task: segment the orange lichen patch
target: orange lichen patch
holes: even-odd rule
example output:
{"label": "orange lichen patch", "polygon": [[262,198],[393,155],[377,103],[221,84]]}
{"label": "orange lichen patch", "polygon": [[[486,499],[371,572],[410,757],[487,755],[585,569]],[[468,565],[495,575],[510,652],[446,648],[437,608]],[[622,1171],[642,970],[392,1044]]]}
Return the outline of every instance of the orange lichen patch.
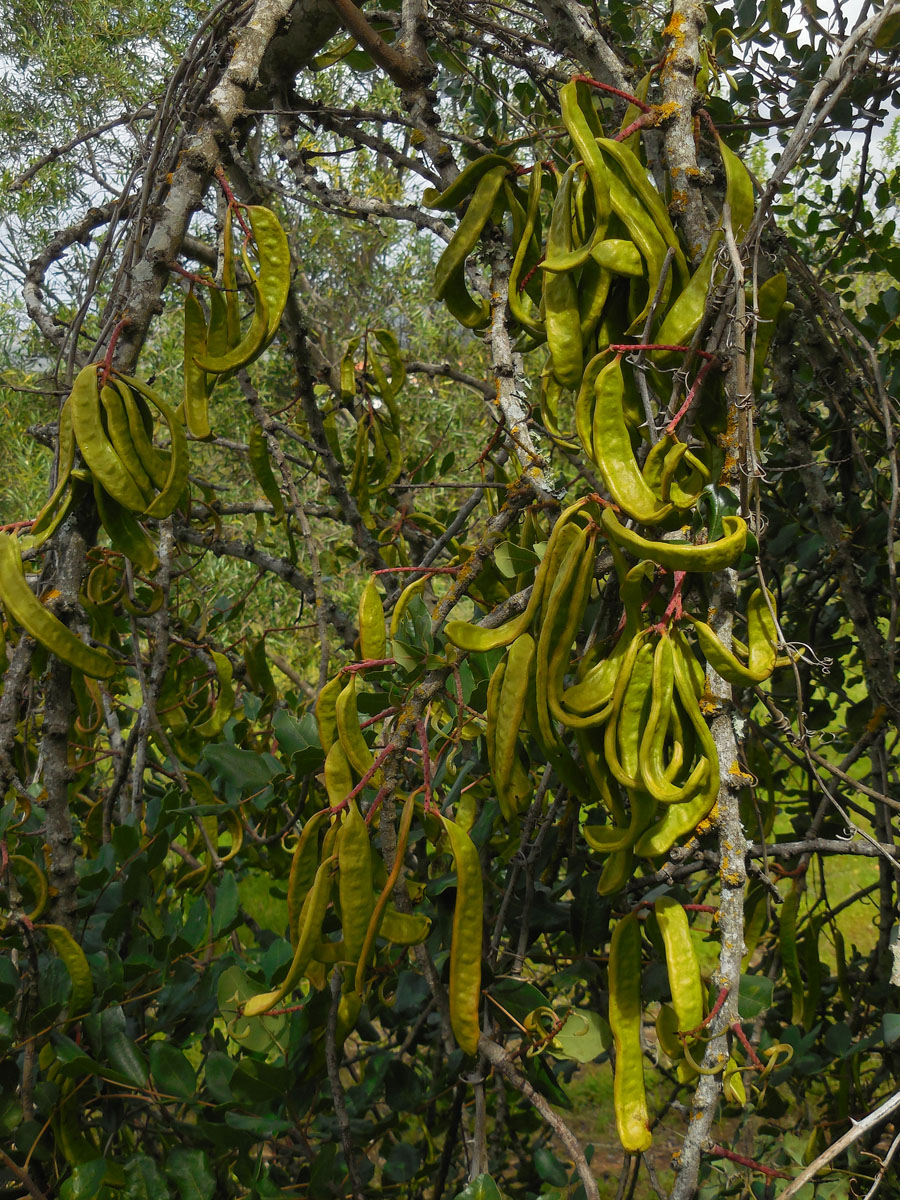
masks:
{"label": "orange lichen patch", "polygon": [[708,815],[695,829],[695,834],[701,836],[710,831],[716,826],[718,819],[718,803],[716,802]]}
{"label": "orange lichen patch", "polygon": [[684,173],[688,176],[693,178],[697,178],[701,176],[702,172],[698,167],[693,166],[684,168]]}
{"label": "orange lichen patch", "polygon": [[681,106],[676,101],[670,101],[657,105],[653,105],[654,123],[664,121],[674,116]]}
{"label": "orange lichen patch", "polygon": [[669,208],[675,212],[682,212],[687,208],[688,200],[688,194],[687,190],[673,188]]}
{"label": "orange lichen patch", "polygon": [[675,11],[672,15],[669,22],[663,32],[663,36],[675,38],[679,37],[684,38],[683,28],[684,20],[681,12]]}

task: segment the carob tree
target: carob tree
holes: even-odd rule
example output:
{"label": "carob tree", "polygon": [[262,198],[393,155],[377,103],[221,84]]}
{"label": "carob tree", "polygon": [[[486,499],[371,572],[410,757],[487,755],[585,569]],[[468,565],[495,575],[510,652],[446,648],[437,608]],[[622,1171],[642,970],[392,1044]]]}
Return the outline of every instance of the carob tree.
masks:
{"label": "carob tree", "polygon": [[[143,4],[131,16],[88,5],[81,24],[38,41],[31,4],[4,5],[13,41],[2,137],[12,162],[3,209],[11,270],[44,350],[38,372],[14,349],[4,378],[12,396],[56,397],[53,418],[28,431],[54,453],[34,510],[7,501],[0,541],[3,672],[1,706],[0,1182],[30,1197],[599,1196],[613,1174],[618,1196],[812,1195],[829,1196],[892,1194],[900,971],[897,943],[897,506],[897,258],[891,214],[900,185],[882,132],[897,55],[900,0],[860,12],[739,4],[734,11],[678,0],[666,15],[648,5],[395,3],[365,11],[348,0],[227,0],[213,7]],[[565,1112],[592,1062],[613,1084],[589,1131]],[[70,93],[80,131],[63,137],[60,98]],[[859,160],[835,181],[849,135],[859,135]]]}

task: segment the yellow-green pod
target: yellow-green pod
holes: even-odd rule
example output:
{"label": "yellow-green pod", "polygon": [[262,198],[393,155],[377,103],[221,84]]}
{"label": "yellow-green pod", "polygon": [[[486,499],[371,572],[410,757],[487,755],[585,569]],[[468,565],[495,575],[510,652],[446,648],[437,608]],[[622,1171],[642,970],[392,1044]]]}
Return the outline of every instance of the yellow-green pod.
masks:
{"label": "yellow-green pod", "polygon": [[194,732],[205,740],[212,740],[220,735],[233,711],[235,702],[235,693],[232,681],[233,677],[233,668],[231,662],[227,656],[211,650],[210,654],[215,665],[218,688],[218,694],[213,710],[207,719],[194,727]]}
{"label": "yellow-green pod", "polygon": [[632,913],[621,919],[614,930],[609,950],[609,1021],[615,1044],[616,1054],[614,1077],[614,1111],[619,1138],[624,1150],[632,1154],[642,1153],[649,1149],[652,1142],[644,1081],[642,1049],[640,1036],[642,1017],[640,990],[641,970],[641,934],[637,917]]}
{"label": "yellow-green pod", "polygon": [[0,531],[0,599],[15,622],[44,647],[69,665],[94,678],[108,679],[115,671],[115,662],[106,652],[86,645],[42,604],[28,586],[16,539],[7,533]]}
{"label": "yellow-green pod", "polygon": [[133,513],[107,494],[97,479],[93,478],[93,490],[98,513],[102,525],[109,537],[112,547],[125,555],[141,572],[153,573],[159,564],[154,543]]}
{"label": "yellow-green pod", "polygon": [[481,867],[478,853],[468,834],[449,818],[441,817],[442,822],[448,836],[457,876],[457,891],[451,935],[449,1001],[451,1027],[461,1049],[468,1055],[477,1055],[480,1034],[479,1015],[481,984],[483,905],[483,889]]}
{"label": "yellow-green pod", "polygon": [[334,743],[337,731],[336,720],[336,701],[345,684],[342,675],[338,674],[326,683],[319,693],[315,703],[315,716],[321,745],[326,754]]}
{"label": "yellow-green pod", "polygon": [[368,828],[361,815],[355,800],[350,800],[343,824],[338,856],[339,874],[339,893],[343,940],[346,959],[355,966],[363,947],[368,927],[375,904],[373,885],[372,856]]}
{"label": "yellow-green pod", "polygon": [[70,977],[71,989],[68,1005],[68,1015],[70,1019],[83,1015],[89,1010],[94,994],[94,987],[90,967],[83,949],[63,926],[54,923],[41,926],[57,954],[62,960]]}
{"label": "yellow-green pod", "polygon": [[93,363],[84,367],[76,378],[69,399],[74,436],[87,467],[108,493],[124,507],[141,514],[148,508],[148,497],[139,487],[104,432],[101,416],[97,370],[99,364]]}
{"label": "yellow-green pod", "polygon": [[690,930],[687,914],[681,904],[669,896],[662,896],[655,902],[654,910],[665,948],[666,962],[673,1007],[677,1016],[679,1030],[683,1033],[691,1032],[701,1024],[704,1016],[704,991],[700,968]]}
{"label": "yellow-green pod", "polygon": [[272,341],[279,327],[289,292],[292,266],[287,236],[275,213],[264,206],[248,205],[245,209],[252,232],[260,267],[259,276],[259,287],[264,298],[267,319],[266,346]]}
{"label": "yellow-green pod", "polygon": [[208,352],[206,320],[199,299],[190,291],[185,295],[183,327],[184,415],[188,430],[194,437],[205,440],[212,437],[208,419],[208,398],[207,373],[197,364],[196,359],[205,357]]}
{"label": "yellow-green pod", "polygon": [[253,474],[265,497],[273,505],[273,515],[276,520],[283,519],[285,511],[280,489],[270,463],[266,435],[256,423],[251,429],[248,442],[248,456]]}
{"label": "yellow-green pod", "polygon": [[747,540],[747,522],[740,516],[726,516],[722,519],[723,537],[713,542],[703,544],[651,541],[622,525],[610,508],[605,508],[600,519],[607,536],[641,559],[648,559],[672,570],[703,572],[717,571],[733,565],[743,551]]}
{"label": "yellow-green pod", "polygon": [[168,429],[171,441],[171,448],[166,479],[161,491],[147,508],[145,515],[162,519],[170,515],[184,495],[187,484],[189,465],[187,442],[183,426],[170,407],[149,385],[135,378],[119,374],[119,378],[131,388],[138,392],[157,409]]}
{"label": "yellow-green pod", "polygon": [[[335,715],[337,732],[340,743],[353,770],[361,776],[365,775],[373,765],[374,758],[363,736],[358,715],[356,692],[356,674],[351,674],[349,680],[338,696],[335,705]],[[377,772],[373,778],[373,783],[378,784],[381,778],[381,772]]]}
{"label": "yellow-green pod", "polygon": [[363,660],[378,660],[384,658],[386,653],[386,637],[385,622],[381,598],[373,575],[368,581],[361,596],[358,608],[358,619],[361,656]]}

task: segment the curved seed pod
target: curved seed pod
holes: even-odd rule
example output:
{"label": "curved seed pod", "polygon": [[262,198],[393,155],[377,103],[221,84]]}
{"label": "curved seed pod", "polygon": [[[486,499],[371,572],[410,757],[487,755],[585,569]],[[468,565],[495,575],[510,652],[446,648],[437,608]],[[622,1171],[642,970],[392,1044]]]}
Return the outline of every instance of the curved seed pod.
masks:
{"label": "curved seed pod", "polygon": [[184,429],[169,406],[155,391],[142,381],[119,373],[118,377],[128,386],[138,392],[157,409],[168,429],[171,441],[171,449],[166,480],[162,489],[146,510],[145,515],[161,519],[171,515],[184,493],[187,483],[189,465],[187,443]]}
{"label": "curved seed pod", "polygon": [[593,582],[595,561],[596,527],[591,525],[580,547],[580,560],[575,571],[564,618],[549,648],[546,693],[550,713],[553,718],[569,724],[572,718],[562,709],[563,682],[569,663],[572,646],[579,630],[589,601]]}
{"label": "curved seed pod", "polygon": [[262,292],[259,281],[245,250],[242,250],[242,258],[251,283],[254,302],[254,312],[250,327],[244,337],[224,355],[217,357],[207,354],[195,355],[195,363],[200,369],[211,374],[223,374],[248,365],[261,355],[266,348],[269,324],[269,316],[265,298]]}
{"label": "curved seed pod", "polygon": [[292,944],[296,945],[299,935],[299,919],[303,904],[315,878],[319,862],[318,834],[324,822],[331,817],[328,809],[324,809],[311,816],[304,826],[293,853],[287,888],[287,902],[289,934]]}
{"label": "curved seed pod", "polygon": [[98,480],[93,478],[93,489],[99,517],[114,549],[119,550],[140,570],[149,573],[155,572],[159,564],[154,543],[131,511],[121,505],[104,491]]}
{"label": "curved seed pod", "polygon": [[379,930],[381,936],[397,945],[412,946],[420,944],[426,939],[431,928],[431,919],[425,915],[418,913],[403,913],[388,905],[382,918]]}
{"label": "curved seed pod", "polygon": [[403,866],[414,807],[414,796],[410,794],[405,801],[401,814],[397,835],[394,864],[374,905],[357,965],[354,983],[354,991],[362,998],[365,985],[365,974],[374,953],[375,940],[388,907],[390,899]]}
{"label": "curved seed pod", "polygon": [[[626,144],[602,137],[597,141],[602,151],[614,160],[635,196],[650,215],[666,246],[675,250],[673,265],[679,278],[686,282],[689,273],[684,254],[667,209],[661,197],[648,178],[646,170],[638,157]],[[651,290],[655,291],[656,283]]]}
{"label": "curved seed pod", "polygon": [[253,474],[265,497],[273,505],[273,516],[275,520],[283,519],[285,512],[283,499],[278,483],[271,466],[266,435],[258,425],[254,424],[250,431],[248,442],[248,457]]}
{"label": "curved seed pod", "polygon": [[127,415],[122,397],[118,389],[108,384],[100,389],[100,400],[106,419],[106,424],[109,440],[116,453],[142,494],[152,496],[153,484],[143,465],[131,438]]}
{"label": "curved seed pod", "polygon": [[700,1025],[704,1016],[704,991],[700,968],[691,934],[687,915],[682,905],[669,896],[663,896],[655,901],[654,910],[665,948],[666,962],[673,1005],[681,1032],[690,1032]]}
{"label": "curved seed pod", "polygon": [[457,876],[457,891],[451,936],[449,1002],[451,1027],[461,1050],[470,1055],[476,1055],[480,1036],[479,1009],[481,993],[481,972],[483,905],[483,889],[481,867],[478,853],[468,834],[452,820],[442,816],[441,820],[448,836]]}
{"label": "curved seed pod", "polygon": [[496,154],[487,154],[469,164],[441,194],[432,188],[427,188],[423,194],[423,204],[427,207],[448,211],[452,211],[468,196],[472,193],[485,174],[500,167],[504,168],[504,175],[515,168],[515,164],[508,159]]}
{"label": "curved seed pod", "polygon": [[700,755],[709,761],[709,773],[703,789],[692,799],[684,803],[668,805],[661,819],[643,834],[634,847],[638,856],[651,858],[668,852],[677,839],[693,831],[711,810],[718,794],[720,769],[717,751],[710,730],[705,721],[699,707],[695,690],[692,669],[687,661],[693,657],[681,634],[676,630],[673,639],[675,682],[682,708],[692,724],[697,740]]}
{"label": "curved seed pod", "polygon": [[[362,777],[373,766],[374,758],[363,737],[358,715],[356,693],[356,674],[351,674],[348,682],[337,697],[335,708],[336,729],[340,743],[351,766]],[[380,783],[381,773],[377,772],[371,781],[376,784]]]}
{"label": "curved seed pod", "polygon": [[543,340],[546,336],[544,323],[534,313],[526,292],[520,285],[520,278],[529,269],[526,265],[531,255],[539,220],[539,204],[543,172],[542,164],[538,161],[533,167],[529,186],[527,208],[524,227],[516,251],[510,272],[508,289],[509,307],[512,318],[534,337]]}
{"label": "curved seed pod", "polygon": [[[542,624],[537,648],[535,674],[535,694],[538,722],[538,736],[548,751],[557,749],[559,742],[552,720],[550,698],[554,688],[561,693],[561,679],[554,681],[551,660],[562,644],[566,658],[577,627],[571,616],[579,609],[577,620],[579,625],[586,601],[582,605],[576,593],[585,573],[589,571],[588,588],[593,572],[593,537],[588,536],[590,527],[578,531],[572,526],[573,535],[558,568],[551,575],[552,582],[542,616]],[[587,553],[585,549],[590,540],[591,551]]]}
{"label": "curved seed pod", "polygon": [[355,966],[362,950],[375,902],[373,887],[372,858],[368,828],[359,811],[355,800],[351,800],[344,819],[338,856],[339,872],[339,894],[345,958]]}
{"label": "curved seed pod", "polygon": [[218,696],[211,714],[206,720],[194,727],[194,732],[207,741],[217,738],[223,730],[234,709],[235,694],[232,682],[233,670],[231,662],[227,656],[211,650],[210,654],[215,665],[218,688]]}
{"label": "curved seed pod", "polygon": [[718,571],[733,564],[744,550],[747,538],[747,523],[742,517],[726,516],[722,519],[723,537],[715,542],[700,544],[651,541],[624,527],[615,516],[611,509],[605,508],[601,517],[604,530],[609,538],[625,547],[639,558],[648,559],[662,566],[675,570],[702,572]]}
{"label": "curved seed pod", "polygon": [[389,632],[392,639],[396,636],[401,621],[412,599],[417,595],[421,595],[424,590],[428,576],[422,575],[404,588],[398,598],[391,615]]}
{"label": "curved seed pod", "polygon": [[264,299],[267,317],[267,329],[265,344],[271,343],[279,327],[289,292],[292,266],[287,236],[275,213],[264,206],[249,205],[244,208],[253,234],[259,265],[259,287]]}
{"label": "curved seed pod", "polygon": [[[749,598],[747,608],[748,645],[747,649],[748,661],[745,666],[731,650],[727,649],[709,625],[696,618],[691,618],[697,636],[698,646],[711,667],[726,681],[740,687],[751,686],[768,678],[775,669],[777,657],[776,651],[777,631],[766,597],[761,589],[756,589]],[[775,608],[775,597],[768,592],[768,600]]]}
{"label": "curved seed pod", "polygon": [[717,144],[724,166],[726,181],[725,201],[729,205],[732,230],[738,247],[742,243],[752,221],[755,204],[752,178],[743,162],[732,152],[721,138],[717,136]]}
{"label": "curved seed pod", "polygon": [[762,385],[766,359],[780,313],[785,305],[787,290],[787,277],[783,272],[771,277],[759,286],[757,297],[757,312],[758,316],[755,341],[752,384],[754,392],[758,393]]}
{"label": "curved seed pod", "polygon": [[475,246],[494,209],[494,204],[510,166],[507,161],[502,165],[496,165],[487,170],[479,180],[469,205],[450,243],[443,252],[436,267],[434,295],[437,300],[445,300],[452,314],[465,326],[475,328],[485,323],[489,315],[489,306],[485,300],[472,298],[468,292],[465,281],[465,262]]}
{"label": "curved seed pod", "polygon": [[343,804],[353,788],[352,774],[349,761],[341,744],[338,740],[331,747],[326,757],[324,767],[324,779],[329,802],[333,808]]}
{"label": "curved seed pod", "polygon": [[226,333],[225,346],[218,354],[210,347],[210,354],[222,359],[229,352],[237,348],[241,341],[239,300],[234,253],[234,242],[233,209],[230,204],[226,211],[223,232],[223,258],[222,277],[226,311]]}
{"label": "curved seed pod", "polygon": [[614,501],[633,518],[643,524],[657,524],[672,512],[672,504],[662,504],[647,485],[635,458],[622,407],[625,387],[621,364],[621,354],[617,356],[597,374],[594,386],[594,405],[592,423],[592,456]]}
{"label": "curved seed pod", "polygon": [[501,675],[493,697],[489,697],[491,733],[487,740],[488,755],[497,795],[507,819],[512,819],[518,811],[518,796],[513,793],[512,782],[514,766],[517,760],[517,742],[525,711],[536,645],[530,634],[524,633],[517,638],[509,649],[504,671]]}
{"label": "curved seed pod", "polygon": [[63,517],[59,513],[68,507],[63,502],[63,496],[69,485],[74,459],[75,442],[74,438],[70,403],[68,397],[60,410],[58,428],[57,480],[55,488],[35,519],[27,539],[23,537],[21,543],[23,547],[34,548],[39,546],[48,538]]}
{"label": "curved seed pod", "polygon": [[634,872],[634,851],[629,847],[625,847],[609,854],[598,881],[597,891],[599,895],[614,895],[621,892],[631,878]]}
{"label": "curved seed pod", "polygon": [[563,120],[578,155],[583,161],[593,192],[595,224],[591,233],[581,246],[567,251],[551,253],[549,240],[545,262],[540,265],[542,270],[554,272],[570,271],[584,263],[594,247],[603,239],[611,213],[608,171],[586,116],[579,103],[578,86],[574,81],[562,86],[559,96]]}
{"label": "curved seed pod", "polygon": [[604,349],[590,359],[585,368],[575,402],[574,411],[576,431],[583,448],[590,458],[594,460],[593,441],[593,418],[595,399],[594,390],[598,375],[602,370],[611,365],[611,361],[607,358],[609,351]]}
{"label": "curved seed pod", "polygon": [[0,599],[15,622],[43,646],[59,658],[84,674],[92,677],[105,679],[112,676],[116,668],[115,662],[106,652],[86,645],[42,604],[28,586],[16,539],[7,533],[0,532]]}
{"label": "curved seed pod", "polygon": [[626,823],[617,819],[616,824],[596,827],[585,826],[583,832],[588,845],[599,854],[616,854],[632,848],[651,823],[656,810],[656,802],[647,792],[638,788],[628,789],[630,812]]}
{"label": "curved seed pod", "polygon": [[615,274],[639,278],[643,277],[644,271],[643,260],[636,246],[630,241],[619,239],[606,239],[597,244],[591,251],[591,256],[600,268]]}
{"label": "curved seed pod", "polygon": [[194,437],[206,440],[212,436],[208,418],[208,407],[209,391],[206,372],[196,363],[196,357],[205,358],[208,353],[208,338],[206,320],[200,302],[191,290],[185,295],[183,328],[184,372],[184,410],[185,422],[189,431]]}
{"label": "curved seed pod", "polygon": [[298,923],[298,936],[294,956],[284,980],[275,990],[252,997],[243,1007],[243,1016],[248,1017],[262,1015],[271,1009],[298,984],[321,938],[323,924],[332,888],[332,870],[336,861],[336,857],[328,857],[318,868],[313,884],[304,901]]}
{"label": "curved seed pod", "polygon": [[[628,326],[627,332],[632,333],[643,328],[652,300],[657,288],[668,248],[653,219],[641,200],[633,191],[631,181],[624,182],[614,167],[609,172],[609,184],[613,212],[624,224],[629,237],[638,249],[646,264],[647,283],[646,292],[646,301]],[[660,304],[664,306],[667,302],[671,291],[673,272],[668,272],[661,293]]]}
{"label": "curved seed pod", "polygon": [[156,448],[152,443],[153,419],[149,407],[141,394],[133,392],[131,388],[120,379],[113,379],[113,383],[122,398],[126,413],[132,442],[144,468],[156,489],[163,490],[168,479],[171,460],[171,455]]}
{"label": "curved seed pod", "polygon": [[550,567],[558,541],[574,516],[584,506],[584,501],[579,500],[561,513],[553,529],[542,560],[536,574],[532,592],[525,610],[518,616],[493,629],[462,621],[449,621],[445,627],[445,634],[448,640],[461,649],[473,651],[483,651],[508,645],[529,629],[539,610],[546,582],[549,576]]}
{"label": "curved seed pod", "polygon": [[76,378],[69,400],[74,436],[87,467],[108,493],[124,507],[142,514],[148,508],[148,498],[135,481],[104,432],[101,418],[97,368],[98,364],[94,363],[84,367]]}
{"label": "curved seed pod", "polygon": [[41,926],[57,954],[62,960],[70,977],[71,989],[68,1004],[68,1016],[70,1020],[85,1013],[90,1007],[95,992],[90,968],[83,949],[74,939],[67,929],[57,924],[46,924]]}
{"label": "curved seed pod", "polygon": [[652,1143],[646,1100],[640,1034],[642,1015],[640,992],[641,966],[641,934],[636,915],[629,914],[617,923],[611,941],[609,955],[609,1021],[616,1048],[616,1062],[614,1076],[614,1106],[617,1129],[623,1148],[632,1155],[646,1151]]}
{"label": "curved seed pod", "polygon": [[674,1062],[678,1062],[684,1058],[684,1047],[678,1037],[680,1026],[679,1020],[674,1008],[668,1004],[662,1004],[656,1018],[655,1026],[658,1044],[668,1058]]}
{"label": "curved seed pod", "polygon": [[[27,920],[34,922],[41,916],[47,904],[49,896],[49,883],[43,871],[29,858],[16,854],[10,854],[8,860],[10,869],[17,875],[27,877],[33,900],[33,908],[26,914]],[[6,923],[0,919],[0,931]]]}
{"label": "curved seed pod", "polygon": [[[575,390],[580,384],[583,371],[583,356],[577,287],[569,270],[561,270],[557,273],[545,272],[543,287],[543,305],[547,340],[552,360],[554,374],[562,385]],[[546,259],[563,261],[571,252],[571,200],[575,166],[567,170],[560,183],[553,207],[547,241]]]}
{"label": "curved seed pod", "polygon": [[361,655],[364,660],[372,659],[376,660],[384,657],[386,652],[386,635],[384,615],[380,595],[373,575],[369,580],[361,596],[358,609],[358,617]]}
{"label": "curved seed pod", "polygon": [[674,654],[670,637],[664,634],[658,642],[654,656],[651,709],[640,741],[639,768],[642,784],[657,801],[669,804],[687,801],[697,793],[706,781],[710,764],[706,758],[700,757],[686,782],[678,787],[670,782],[670,772],[663,763],[663,752],[674,704]]}
{"label": "curved seed pod", "polygon": [[[669,308],[655,336],[659,344],[688,345],[697,329],[703,316],[713,276],[713,269],[720,244],[724,235],[721,228],[713,231],[703,257],[695,272]],[[661,366],[667,366],[679,360],[682,352],[672,351],[649,351],[651,359]]]}
{"label": "curved seed pod", "polygon": [[643,632],[634,637],[623,660],[612,698],[612,708],[604,733],[604,751],[607,764],[614,777],[626,788],[640,789],[638,750],[645,705],[648,701],[652,679],[653,648]]}
{"label": "curved seed pod", "polygon": [[[613,272],[601,266],[592,255],[583,266],[578,288],[579,313],[582,342],[586,352],[606,308],[614,278]],[[599,344],[604,344],[604,339],[600,336]]]}
{"label": "curved seed pod", "polygon": [[316,699],[314,712],[321,746],[327,754],[335,740],[337,728],[336,723],[336,701],[344,686],[343,678],[339,673],[326,683],[319,693]]}

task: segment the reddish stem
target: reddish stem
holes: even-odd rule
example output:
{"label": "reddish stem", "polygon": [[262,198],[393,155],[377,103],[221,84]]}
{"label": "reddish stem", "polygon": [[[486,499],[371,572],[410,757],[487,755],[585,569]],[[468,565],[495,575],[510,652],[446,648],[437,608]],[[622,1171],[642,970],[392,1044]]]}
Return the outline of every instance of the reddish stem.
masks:
{"label": "reddish stem", "polygon": [[679,621],[683,617],[682,591],[687,572],[675,570],[672,596],[665,610],[664,620],[667,627],[672,621]]}
{"label": "reddish stem", "polygon": [[771,1178],[791,1178],[790,1174],[765,1165],[745,1156],[729,1150],[717,1144],[713,1144],[707,1152],[710,1156],[723,1158],[754,1170],[758,1171]]}
{"label": "reddish stem", "polygon": [[617,142],[622,142],[642,128],[656,125],[659,119],[658,114],[654,112],[645,112],[643,114],[615,136],[614,140]]}
{"label": "reddish stem", "polygon": [[19,529],[28,527],[29,529],[35,522],[36,518],[23,520],[0,526],[0,531],[7,532],[14,532]]}
{"label": "reddish stem", "polygon": [[681,905],[686,912],[699,912],[713,914],[717,914],[719,910],[716,906],[689,903]]}
{"label": "reddish stem", "polygon": [[382,659],[369,659],[344,666],[340,669],[340,673],[350,674],[359,672],[369,668],[388,665],[396,665],[396,658],[384,658]]}
{"label": "reddish stem", "polygon": [[521,293],[525,288],[538,269],[540,265],[545,259],[545,254],[543,253],[535,264],[520,281],[518,285],[518,291]]}
{"label": "reddish stem", "polygon": [[192,283],[205,286],[209,288],[216,288],[217,286],[213,281],[195,273],[191,272],[182,266],[178,262],[173,260],[169,264],[169,269],[190,281]]}
{"label": "reddish stem", "polygon": [[709,359],[700,370],[682,405],[667,426],[667,433],[674,434],[679,423],[691,406],[696,395],[706,376],[714,365],[714,359],[710,356],[704,355]]}
{"label": "reddish stem", "polygon": [[413,573],[418,572],[430,575],[441,574],[451,574],[459,572],[462,566],[429,567],[417,566],[401,566],[374,570],[373,575],[404,573]]}
{"label": "reddish stem", "polygon": [[733,1032],[740,1042],[750,1062],[756,1067],[761,1070],[765,1069],[754,1048],[747,1037],[739,1021],[736,1021],[731,1027]]}
{"label": "reddish stem", "polygon": [[363,729],[367,728],[381,720],[396,713],[399,709],[395,706],[388,708],[360,723],[360,728]]}
{"label": "reddish stem", "polygon": [[[634,343],[636,344],[610,344],[606,349],[621,353],[636,351],[648,351],[655,350],[659,351],[690,352],[691,347],[684,345]],[[708,352],[700,350],[695,350],[697,355],[708,360],[713,360],[714,356]]]}
{"label": "reddish stem", "polygon": [[643,112],[650,112],[650,106],[632,94],[608,84],[603,83],[583,74],[572,75],[572,81],[581,82],[598,89],[617,96],[636,106]]}
{"label": "reddish stem", "polygon": [[377,757],[358,783],[338,805],[331,806],[329,810],[333,815],[346,808],[351,800],[357,796],[370,781],[381,765],[385,760],[395,749],[394,744],[390,743]]}
{"label": "reddish stem", "polygon": [[100,388],[105,387],[112,369],[112,363],[116,344],[120,335],[124,328],[130,325],[131,321],[129,317],[124,317],[116,325],[111,335],[107,351],[103,361],[100,374],[99,385]]}
{"label": "reddish stem", "polygon": [[725,985],[721,990],[709,1014],[693,1029],[679,1034],[679,1036],[686,1039],[694,1037],[706,1026],[711,1022],[721,1009],[730,991],[730,985]]}

